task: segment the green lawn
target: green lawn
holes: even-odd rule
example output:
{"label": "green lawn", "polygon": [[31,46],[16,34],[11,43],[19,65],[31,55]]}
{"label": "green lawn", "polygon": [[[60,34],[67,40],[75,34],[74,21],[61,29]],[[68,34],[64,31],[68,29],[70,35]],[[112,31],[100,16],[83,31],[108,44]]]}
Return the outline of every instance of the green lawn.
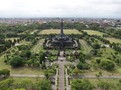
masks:
{"label": "green lawn", "polygon": [[29,33],[32,34],[33,34],[39,30],[34,30]]}
{"label": "green lawn", "polygon": [[12,40],[13,43],[14,39],[16,40],[20,38],[7,38],[4,40]]}
{"label": "green lawn", "polygon": [[[43,70],[35,68],[25,67],[17,68],[13,68],[9,65],[7,65],[4,63],[4,59],[5,53],[1,54],[0,55],[0,69],[9,69],[12,75],[13,74],[35,74],[39,75],[40,74],[44,74],[43,71]],[[20,45],[30,45],[31,43],[32,42],[28,42],[23,40],[20,42]],[[15,50],[15,47],[12,47],[10,48],[6,51],[10,51],[11,49],[11,52],[14,48]],[[38,47],[37,45],[35,50],[39,50],[41,48],[38,48],[39,44]],[[40,46],[42,46],[41,44]]]}
{"label": "green lawn", "polygon": [[113,43],[121,43],[121,39],[117,39],[112,37],[113,38],[104,38],[110,41],[111,43],[115,42]]}
{"label": "green lawn", "polygon": [[80,40],[79,41],[81,45],[81,48],[84,53],[89,53],[91,51],[92,47],[88,45],[86,41],[82,39]]}
{"label": "green lawn", "polygon": [[[60,29],[48,29],[40,31],[39,35],[40,34],[59,34],[60,33]],[[64,29],[64,33],[67,34],[81,34],[81,32],[77,31],[79,30],[73,29]]]}
{"label": "green lawn", "polygon": [[88,33],[86,34],[93,35],[103,36],[104,33],[98,31],[92,30],[84,30],[83,31]]}
{"label": "green lawn", "polygon": [[19,44],[22,45],[30,45],[32,43],[29,41],[22,40]]}
{"label": "green lawn", "polygon": [[29,80],[33,82],[35,82],[39,80],[39,81],[43,79],[44,78],[35,77],[37,78],[33,78],[29,77],[31,78],[27,77],[15,77],[13,78],[16,83],[20,83],[20,82],[25,80]]}
{"label": "green lawn", "polygon": [[[111,75],[109,76],[114,75],[120,76],[121,74],[121,67],[119,67],[116,65],[114,70],[109,72],[110,71],[103,70],[98,67],[95,68],[94,63],[93,65],[93,60],[94,62],[97,58],[98,59],[104,60],[110,57],[111,58],[113,58],[111,53],[113,53],[114,55],[115,50],[109,47],[105,48],[102,48],[98,51],[101,53],[102,53],[100,57],[98,56],[92,56],[89,60],[85,61],[91,65],[91,69],[89,70],[85,70],[84,73],[81,74],[88,75],[95,75],[99,73],[99,71],[101,71],[103,75]],[[84,40],[82,39],[79,41],[81,45],[81,52],[82,50],[84,54],[85,53],[86,55],[86,53],[90,54],[90,50],[92,49],[91,46],[89,46],[87,42]],[[116,56],[120,58],[121,58],[121,54],[120,53]],[[100,42],[100,40],[99,39],[97,42],[97,43],[102,44],[104,43]]]}
{"label": "green lawn", "polygon": [[[91,69],[84,72],[84,75],[95,75],[99,73],[99,71],[101,71],[103,75],[107,75],[112,76],[112,75],[116,76],[120,76],[121,74],[121,67],[120,67],[116,65],[114,70],[113,71],[109,71],[103,70],[97,67],[97,68],[94,67],[93,60],[94,62],[97,58],[98,59],[104,60],[110,57],[111,58],[112,58],[112,54],[110,54],[115,52],[116,51],[111,48],[103,48],[105,49],[101,48],[100,50],[102,53],[101,57],[93,57],[89,60],[86,61],[91,65]],[[121,58],[121,54],[116,55]]]}
{"label": "green lawn", "polygon": [[[97,88],[97,84],[102,81],[103,82],[108,83],[113,86],[114,85],[118,84],[120,79],[87,79],[85,80],[89,80],[92,85],[94,85],[95,88],[92,90],[111,90],[109,89],[102,89],[100,88],[101,89]],[[115,88],[111,89],[112,90],[120,90],[118,89],[113,89]],[[73,78],[72,81],[74,80]],[[81,78],[80,80],[82,80]]]}
{"label": "green lawn", "polygon": [[87,79],[94,85],[95,85],[101,81],[109,83],[118,83],[119,81],[119,79]]}
{"label": "green lawn", "polygon": [[44,39],[40,39],[37,43],[37,44],[32,47],[31,51],[35,53],[40,53],[38,52],[43,51],[43,45]]}
{"label": "green lawn", "polygon": [[6,65],[4,62],[4,55],[3,55],[1,56],[0,57],[0,69],[9,69],[11,74],[35,74],[39,75],[40,74],[44,74],[43,71],[44,70],[34,68],[26,67],[17,68],[13,68],[9,65]]}
{"label": "green lawn", "polygon": [[22,34],[26,35],[24,34],[30,34],[30,32],[34,31],[32,30],[26,30],[21,33],[18,33],[18,35],[24,35]]}

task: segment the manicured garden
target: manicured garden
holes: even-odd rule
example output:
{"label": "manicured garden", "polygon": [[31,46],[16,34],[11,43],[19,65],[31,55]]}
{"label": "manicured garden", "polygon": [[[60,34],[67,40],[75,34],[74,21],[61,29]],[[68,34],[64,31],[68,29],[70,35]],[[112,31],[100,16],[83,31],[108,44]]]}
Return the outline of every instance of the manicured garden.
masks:
{"label": "manicured garden", "polygon": [[104,33],[94,30],[83,30],[83,31],[88,33],[90,35],[94,35],[103,36]]}
{"label": "manicured garden", "polygon": [[[40,31],[39,35],[40,34],[48,34],[46,35],[51,34],[60,34],[60,29],[47,29]],[[67,34],[81,34],[81,32],[77,31],[79,30],[73,29],[64,29],[64,33]]]}

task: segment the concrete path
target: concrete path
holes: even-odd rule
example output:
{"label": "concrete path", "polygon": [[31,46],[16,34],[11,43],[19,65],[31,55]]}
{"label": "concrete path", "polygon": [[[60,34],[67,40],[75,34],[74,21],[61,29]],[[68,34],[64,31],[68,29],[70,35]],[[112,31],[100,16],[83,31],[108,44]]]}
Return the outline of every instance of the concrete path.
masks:
{"label": "concrete path", "polygon": [[[46,77],[44,75],[31,75],[31,74],[11,74],[10,77],[30,77],[33,78],[33,77],[41,77],[43,78]],[[97,76],[80,76],[78,78],[94,78],[95,79],[95,78],[107,78],[107,79],[115,79],[115,78],[118,78],[121,79],[121,76],[105,76],[106,75],[98,77]],[[65,68],[63,67],[64,65],[60,66],[60,69],[59,70],[61,71],[59,73],[61,72],[62,74],[65,71],[61,72]],[[61,69],[62,69],[62,70]],[[59,74],[60,75],[60,74]]]}
{"label": "concrete path", "polygon": [[98,78],[107,79],[120,79],[121,77],[121,76],[108,76],[104,75],[99,77],[95,76],[79,76],[76,78],[87,78],[94,79]]}
{"label": "concrete path", "polygon": [[[58,89],[61,90],[65,90],[66,87],[66,90],[70,90],[70,88],[68,84],[68,79],[67,70],[66,68],[66,72],[64,76],[64,65],[69,64],[68,60],[67,62],[66,59],[64,56],[64,51],[60,51],[60,56],[58,57],[58,61],[54,63],[57,63],[59,66],[59,85]],[[65,81],[66,81],[66,85],[65,86]],[[64,80],[65,78],[66,80]]]}
{"label": "concrete path", "polygon": [[64,53],[64,51],[60,51],[60,56],[63,57]]}
{"label": "concrete path", "polygon": [[46,76],[42,75],[37,75],[25,74],[11,74],[10,77],[29,77],[33,78],[40,77],[44,78]]}
{"label": "concrete path", "polygon": [[66,70],[66,75],[65,73],[66,79],[66,90],[71,90],[68,79],[69,77],[69,76],[67,72],[67,67]]}
{"label": "concrete path", "polygon": [[64,80],[64,61],[66,61],[66,59],[67,58],[63,57],[64,51],[60,51],[60,56],[58,58],[58,62],[57,62],[59,66],[59,85],[58,89],[61,90],[65,90],[65,86],[64,83],[65,85]]}
{"label": "concrete path", "polygon": [[[116,78],[116,79],[120,79],[121,78],[121,76],[106,76],[106,75],[100,76],[100,77],[97,77],[97,76],[85,76],[85,75],[84,76],[78,76],[78,78],[94,78],[95,79],[95,78],[103,78],[106,79],[107,78],[107,79],[115,79]],[[10,77],[31,77],[31,78],[41,77],[44,78],[45,76],[44,75],[31,75],[31,74],[11,74]],[[60,66],[60,69],[59,69],[59,75],[62,75],[63,74],[64,75],[64,65],[61,64]],[[62,73],[60,74],[60,73]],[[67,76],[68,77],[68,75]],[[63,70],[63,71],[62,70]],[[62,72],[61,71],[62,71]],[[72,77],[73,77],[73,76]]]}
{"label": "concrete path", "polygon": [[60,62],[59,65],[59,90],[65,90],[64,79],[64,66],[63,62]]}

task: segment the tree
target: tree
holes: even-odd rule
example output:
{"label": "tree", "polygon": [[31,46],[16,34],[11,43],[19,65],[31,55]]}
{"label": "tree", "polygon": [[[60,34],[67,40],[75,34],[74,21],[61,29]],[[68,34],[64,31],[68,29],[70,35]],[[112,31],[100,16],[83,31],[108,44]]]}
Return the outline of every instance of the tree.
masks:
{"label": "tree", "polygon": [[45,72],[44,73],[46,78],[48,79],[52,78],[50,77],[56,74],[56,70],[52,68],[51,69],[45,70]]}
{"label": "tree", "polygon": [[26,89],[32,87],[33,83],[31,80],[25,79],[27,80],[21,80],[23,81],[19,82],[19,87],[21,88],[23,88],[27,90],[29,89]]}
{"label": "tree", "polygon": [[[20,88],[18,88],[16,89],[14,90],[27,90],[29,89]],[[7,90],[8,90],[8,89],[7,88]]]}
{"label": "tree", "polygon": [[86,69],[86,70],[90,68],[88,64],[86,63],[79,62],[77,65],[77,68],[82,70],[85,69]]}
{"label": "tree", "polygon": [[40,59],[40,64],[43,64],[41,63],[45,61],[45,53],[44,52],[40,52],[39,61]]}
{"label": "tree", "polygon": [[100,45],[96,43],[96,44],[93,45],[93,48],[96,49],[100,49]]}
{"label": "tree", "polygon": [[21,45],[16,47],[20,50],[28,50],[30,48],[26,45]]}
{"label": "tree", "polygon": [[73,72],[77,77],[80,72],[80,70],[76,68],[73,70]]}
{"label": "tree", "polygon": [[89,82],[89,80],[84,79],[80,80],[82,79],[76,79],[72,81],[71,86],[72,90],[93,90],[94,86]]}
{"label": "tree", "polygon": [[2,69],[4,70],[0,70],[0,76],[2,76],[3,74],[4,78],[11,76],[10,75],[10,70],[6,69]]}
{"label": "tree", "polygon": [[102,59],[96,59],[96,63],[99,64],[100,64],[101,60]]}
{"label": "tree", "polygon": [[111,88],[110,84],[106,82],[101,81],[96,85],[103,90],[110,90]]}
{"label": "tree", "polygon": [[42,63],[42,69],[46,69],[47,68],[45,63]]}
{"label": "tree", "polygon": [[26,63],[30,68],[33,64],[33,60],[29,59],[31,60],[27,60]]}
{"label": "tree", "polygon": [[4,80],[0,82],[0,90],[14,90],[12,88],[14,81],[14,80],[10,78],[5,80]]}
{"label": "tree", "polygon": [[100,28],[99,25],[100,27],[99,23],[90,23],[89,26],[90,29],[93,30],[98,30]]}
{"label": "tree", "polygon": [[96,49],[94,49],[90,51],[91,54],[95,56],[97,56],[99,51]]}
{"label": "tree", "polygon": [[37,85],[38,89],[36,90],[52,90],[51,83],[49,80],[45,79],[43,80],[38,82]]}
{"label": "tree", "polygon": [[29,51],[26,52],[26,56],[28,59],[31,55],[31,52]]}
{"label": "tree", "polygon": [[45,74],[46,79],[49,79],[50,76],[48,70],[46,70],[44,74]]}
{"label": "tree", "polygon": [[114,69],[115,65],[112,61],[108,60],[102,60],[100,64],[100,67],[103,69],[109,70],[109,71]]}
{"label": "tree", "polygon": [[24,65],[24,61],[23,61],[22,57],[18,56],[13,56],[10,61],[10,65],[13,67],[18,67]]}
{"label": "tree", "polygon": [[86,55],[81,52],[79,58],[80,62],[84,63],[86,58]]}

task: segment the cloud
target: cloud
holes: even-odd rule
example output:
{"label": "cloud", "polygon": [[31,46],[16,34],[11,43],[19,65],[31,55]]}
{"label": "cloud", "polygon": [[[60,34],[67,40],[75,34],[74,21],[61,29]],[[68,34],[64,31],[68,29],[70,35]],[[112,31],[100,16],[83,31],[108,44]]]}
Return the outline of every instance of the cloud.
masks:
{"label": "cloud", "polygon": [[121,18],[121,0],[0,0],[0,17],[110,17]]}

